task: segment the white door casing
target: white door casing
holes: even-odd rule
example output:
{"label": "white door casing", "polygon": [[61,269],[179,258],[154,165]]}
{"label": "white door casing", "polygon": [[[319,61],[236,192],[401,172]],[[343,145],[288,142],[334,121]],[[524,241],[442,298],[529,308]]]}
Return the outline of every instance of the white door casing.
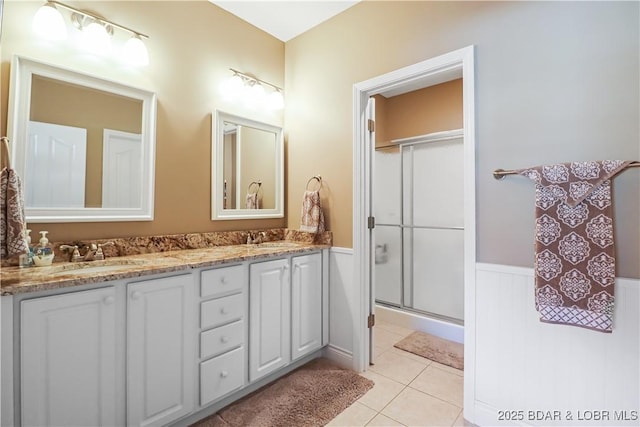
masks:
{"label": "white door casing", "polygon": [[353,85],[353,242],[354,258],[353,283],[356,288],[354,304],[354,317],[353,368],[357,371],[364,371],[369,363],[369,335],[366,321],[369,309],[375,300],[371,288],[371,240],[366,220],[371,211],[371,158],[374,147],[368,137],[367,125],[369,98],[377,94],[393,96],[463,77],[463,114],[464,170],[464,317],[468,320],[465,326],[465,356],[464,397],[465,419],[474,422],[475,380],[474,362],[475,358],[475,326],[473,322],[475,315],[475,282],[476,234],[475,217],[476,213],[475,194],[475,107],[474,46],[469,46],[388,73]]}

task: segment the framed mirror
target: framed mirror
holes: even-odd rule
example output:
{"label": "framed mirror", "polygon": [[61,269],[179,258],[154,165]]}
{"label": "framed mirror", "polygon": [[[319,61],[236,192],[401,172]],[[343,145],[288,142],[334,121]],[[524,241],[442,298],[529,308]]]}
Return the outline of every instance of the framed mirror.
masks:
{"label": "framed mirror", "polygon": [[212,138],[212,220],[221,220],[268,218],[280,218],[284,216],[283,189],[283,132],[281,127],[216,110],[214,114]]}
{"label": "framed mirror", "polygon": [[8,115],[8,133],[11,143],[12,165],[22,179],[25,199],[25,219],[31,223],[60,222],[153,221],[156,124],[156,93],[15,55],[12,63]]}

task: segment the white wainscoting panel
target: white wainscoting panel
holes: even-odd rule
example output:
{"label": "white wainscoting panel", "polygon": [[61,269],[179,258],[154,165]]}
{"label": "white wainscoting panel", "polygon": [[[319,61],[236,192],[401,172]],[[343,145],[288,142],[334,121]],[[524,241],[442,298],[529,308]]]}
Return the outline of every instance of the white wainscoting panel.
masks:
{"label": "white wainscoting panel", "polygon": [[[474,399],[477,425],[614,426],[639,426],[640,420],[640,280],[617,278],[615,286],[616,301],[613,332],[608,334],[571,326],[541,323],[534,305],[534,269],[485,264],[477,264],[476,272],[475,343],[475,382]],[[505,415],[498,411],[515,411]]]}
{"label": "white wainscoting panel", "polygon": [[329,345],[325,352],[325,356],[344,367],[353,369],[353,352],[354,298],[355,286],[353,282],[353,250],[349,248],[332,247],[329,252]]}

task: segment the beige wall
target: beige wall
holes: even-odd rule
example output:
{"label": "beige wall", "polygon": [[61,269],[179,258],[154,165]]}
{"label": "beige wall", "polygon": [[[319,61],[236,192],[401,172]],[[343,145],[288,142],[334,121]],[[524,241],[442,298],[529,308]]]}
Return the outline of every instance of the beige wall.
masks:
{"label": "beige wall", "polygon": [[376,95],[376,112],[375,117],[376,121],[375,134],[377,147],[388,145],[394,140],[450,130],[461,129],[463,125],[462,78],[404,94],[386,98],[381,95]]}
{"label": "beige wall", "polygon": [[[324,182],[322,196],[335,246],[352,247],[352,84],[470,45],[476,46],[477,226],[477,261],[528,267],[533,265],[533,186],[527,180],[511,177],[497,182],[490,173],[496,168],[516,168],[560,162],[599,159],[640,159],[639,100],[639,3],[631,2],[440,2],[364,1],[286,44],[286,81],[287,105],[285,117],[288,140],[288,184],[289,228],[299,226],[299,197],[310,174],[322,174]],[[625,277],[640,277],[640,168],[626,171],[615,179],[616,225],[618,275]]]}
{"label": "beige wall", "polygon": [[[219,92],[219,84],[231,75],[229,67],[243,71],[280,86],[284,86],[284,43],[204,0],[192,1],[64,1],[71,6],[95,12],[119,24],[138,30],[150,36],[145,42],[150,53],[150,65],[140,69],[127,68],[110,58],[100,58],[84,54],[72,45],[72,40],[61,42],[44,42],[36,37],[31,30],[32,17],[43,1],[5,0],[0,59],[1,65],[0,132],[5,135],[6,127],[10,66],[12,55],[17,54],[86,72],[156,92],[158,99],[157,144],[155,191],[155,219],[150,222],[52,224],[29,224],[35,234],[42,229],[49,230],[51,239],[56,241],[91,238],[137,236],[286,226],[286,219],[242,221],[211,221],[211,113],[217,109],[277,125],[283,125],[283,114],[249,112],[238,106],[224,101]],[[116,30],[116,38],[127,38]],[[69,34],[76,30],[68,25]]]}

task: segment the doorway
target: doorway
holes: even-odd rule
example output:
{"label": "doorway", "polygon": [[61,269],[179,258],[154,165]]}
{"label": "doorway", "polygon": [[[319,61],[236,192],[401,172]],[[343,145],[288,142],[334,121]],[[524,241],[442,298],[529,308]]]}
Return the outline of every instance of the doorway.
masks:
{"label": "doorway", "polygon": [[[375,103],[372,97],[376,95],[393,96],[457,79],[463,78],[463,89],[464,193],[464,251],[463,255],[464,275],[464,316],[466,320],[464,328],[465,358],[469,362],[465,374],[465,412],[472,408],[475,372],[473,372],[473,361],[475,357],[474,327],[475,307],[475,122],[474,99],[474,46],[470,46],[394,71],[354,85],[354,132],[353,147],[354,169],[353,189],[354,193],[353,222],[354,283],[356,287],[355,298],[353,358],[353,368],[358,371],[365,371],[370,361],[370,350],[372,346],[372,337],[369,319],[375,310],[375,292],[371,287],[375,266],[375,246],[373,208],[373,160],[375,144],[375,129],[370,124],[375,118]],[[473,420],[473,414],[465,413],[465,418]]]}
{"label": "doorway", "polygon": [[[377,141],[373,159],[373,199],[375,223],[373,239],[375,243],[373,284],[376,307],[385,306],[463,326],[464,257],[464,209],[463,178],[464,144],[462,129],[458,129],[393,140],[382,146]],[[426,332],[451,340],[451,336],[433,328],[424,328]],[[461,122],[461,96],[458,115]]]}

